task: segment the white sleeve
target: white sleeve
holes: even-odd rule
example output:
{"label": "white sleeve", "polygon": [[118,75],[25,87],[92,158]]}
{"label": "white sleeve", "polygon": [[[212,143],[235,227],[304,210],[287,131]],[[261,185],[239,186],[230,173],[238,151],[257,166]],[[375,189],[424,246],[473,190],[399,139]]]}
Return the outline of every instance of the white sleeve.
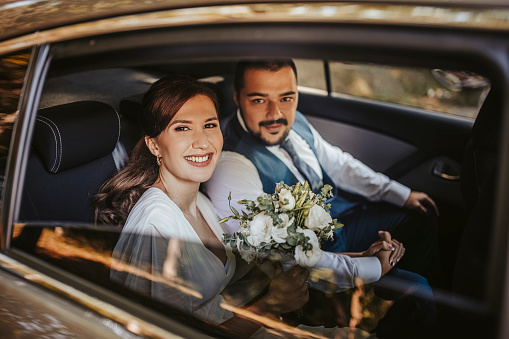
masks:
{"label": "white sleeve", "polygon": [[[263,186],[257,170],[253,163],[244,156],[235,152],[226,151],[222,153],[212,177],[204,184],[205,193],[212,202],[220,219],[229,216],[233,214],[229,207],[228,198],[231,192],[231,205],[240,212],[244,209],[244,205],[237,204],[237,201],[244,199],[255,200],[259,195],[263,193]],[[234,220],[230,220],[225,225],[224,230],[232,234],[238,230],[238,221]]]}
{"label": "white sleeve", "polygon": [[348,153],[343,151],[339,148],[330,144],[322,138],[318,132],[310,125],[314,140],[314,145],[318,155],[318,159],[321,165],[337,186],[347,191],[361,195],[371,201],[384,201],[398,206],[403,207],[409,196],[411,191],[409,188],[389,178],[381,173],[374,171]]}
{"label": "white sleeve", "polygon": [[[328,252],[323,251],[322,257],[313,268],[321,271],[320,277],[324,278],[328,276],[327,283],[333,283],[337,288],[336,292],[352,288],[356,286],[356,278],[361,279],[364,284],[372,283],[380,279],[381,275],[381,265],[379,259],[375,257],[366,257],[352,258],[346,255]],[[317,289],[324,290],[330,289],[330,284],[324,284],[324,280],[314,281],[311,277],[310,282],[311,286]]]}

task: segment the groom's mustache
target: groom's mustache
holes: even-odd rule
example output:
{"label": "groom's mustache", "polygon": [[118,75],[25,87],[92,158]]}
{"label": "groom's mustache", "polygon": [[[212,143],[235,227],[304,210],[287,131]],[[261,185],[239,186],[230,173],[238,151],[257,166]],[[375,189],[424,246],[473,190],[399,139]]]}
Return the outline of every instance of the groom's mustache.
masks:
{"label": "groom's mustache", "polygon": [[282,118],[279,118],[281,119],[267,121],[263,121],[259,123],[259,126],[268,126],[274,124],[279,124],[288,125],[288,121],[286,119]]}

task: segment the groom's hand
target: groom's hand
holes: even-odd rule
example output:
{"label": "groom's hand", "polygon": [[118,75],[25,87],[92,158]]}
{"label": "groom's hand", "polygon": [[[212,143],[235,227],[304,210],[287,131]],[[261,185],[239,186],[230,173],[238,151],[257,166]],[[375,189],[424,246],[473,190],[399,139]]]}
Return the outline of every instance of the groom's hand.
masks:
{"label": "groom's hand", "polygon": [[435,214],[435,216],[439,216],[438,208],[433,200],[426,193],[414,191],[411,191],[410,195],[405,203],[404,207],[411,210],[414,210],[424,215],[429,212]]}

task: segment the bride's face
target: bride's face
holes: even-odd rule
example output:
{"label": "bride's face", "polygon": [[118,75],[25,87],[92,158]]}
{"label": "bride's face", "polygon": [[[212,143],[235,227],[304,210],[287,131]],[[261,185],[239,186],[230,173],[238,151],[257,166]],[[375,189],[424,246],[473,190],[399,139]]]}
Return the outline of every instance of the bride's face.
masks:
{"label": "bride's face", "polygon": [[168,127],[158,136],[147,143],[152,154],[162,156],[162,163],[160,167],[160,174],[168,179],[174,179],[199,183],[206,181],[210,178],[216,166],[223,144],[223,140],[215,107],[211,99],[203,95],[198,95],[185,103],[172,119]]}

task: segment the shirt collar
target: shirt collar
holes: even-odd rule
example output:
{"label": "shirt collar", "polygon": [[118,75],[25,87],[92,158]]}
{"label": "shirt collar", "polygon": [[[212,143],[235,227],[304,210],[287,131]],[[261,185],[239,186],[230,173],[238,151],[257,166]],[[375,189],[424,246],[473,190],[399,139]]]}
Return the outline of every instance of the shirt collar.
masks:
{"label": "shirt collar", "polygon": [[241,113],[240,114],[240,109],[238,109],[237,112],[237,117],[239,122],[241,126],[244,130],[245,132],[249,133],[249,131],[248,131]]}

